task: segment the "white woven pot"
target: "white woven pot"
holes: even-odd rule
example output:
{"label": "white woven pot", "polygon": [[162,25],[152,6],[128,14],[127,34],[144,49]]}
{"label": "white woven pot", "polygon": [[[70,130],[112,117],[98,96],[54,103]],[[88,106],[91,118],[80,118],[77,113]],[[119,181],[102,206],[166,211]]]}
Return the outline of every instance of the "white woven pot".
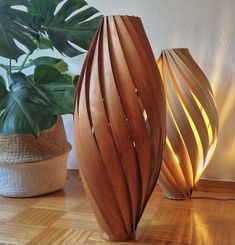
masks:
{"label": "white woven pot", "polygon": [[0,195],[11,197],[30,197],[50,193],[63,188],[66,180],[66,173],[68,156],[71,146],[67,141],[62,120],[59,116],[56,125],[50,129],[43,132],[38,139],[31,136],[20,135],[2,136],[0,138]]}
{"label": "white woven pot", "polygon": [[36,196],[56,191],[62,189],[65,183],[66,179],[66,172],[67,160],[69,152],[67,152],[59,156],[46,160],[36,162],[19,164],[0,164],[0,195],[4,196],[13,197],[29,197]]}

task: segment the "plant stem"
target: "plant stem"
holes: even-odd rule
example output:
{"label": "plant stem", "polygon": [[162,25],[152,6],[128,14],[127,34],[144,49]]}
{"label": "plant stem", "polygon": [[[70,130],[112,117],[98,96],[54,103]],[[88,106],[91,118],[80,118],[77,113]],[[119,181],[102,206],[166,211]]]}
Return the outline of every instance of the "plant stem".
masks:
{"label": "plant stem", "polygon": [[19,72],[21,72],[21,71],[24,67],[25,63],[27,62],[28,58],[31,53],[30,50],[26,55],[26,56],[22,63],[20,67]]}
{"label": "plant stem", "polygon": [[9,72],[11,75],[12,69],[12,62],[10,58],[9,65]]}
{"label": "plant stem", "polygon": [[7,69],[7,79],[6,84],[7,82],[6,86],[8,90],[10,87],[10,79],[9,78],[11,74],[11,67],[12,69],[11,64],[11,58],[9,61],[9,69]]}

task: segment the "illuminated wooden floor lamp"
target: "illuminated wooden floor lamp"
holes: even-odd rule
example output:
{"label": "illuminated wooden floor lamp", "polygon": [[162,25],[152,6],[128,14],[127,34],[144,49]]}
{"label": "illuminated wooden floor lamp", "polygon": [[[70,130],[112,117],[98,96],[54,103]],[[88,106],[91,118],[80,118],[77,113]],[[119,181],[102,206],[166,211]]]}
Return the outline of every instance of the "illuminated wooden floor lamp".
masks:
{"label": "illuminated wooden floor lamp", "polygon": [[137,226],[150,196],[155,186],[161,168],[163,147],[165,143],[166,109],[164,90],[153,54],[140,19],[136,17],[124,16],[110,16],[104,18],[97,32],[86,58],[79,81],[75,99],[74,124],[77,155],[79,162],[79,168],[85,189],[96,216],[104,239],[115,241],[125,241],[134,239]]}
{"label": "illuminated wooden floor lamp", "polygon": [[159,183],[163,191],[165,196],[171,199],[183,199],[190,198],[192,192],[200,177],[210,161],[216,148],[218,129],[218,117],[215,103],[211,87],[206,77],[189,53],[188,49],[169,49],[162,52],[157,64],[161,74],[165,90],[167,103],[167,136],[162,168],[159,179]]}

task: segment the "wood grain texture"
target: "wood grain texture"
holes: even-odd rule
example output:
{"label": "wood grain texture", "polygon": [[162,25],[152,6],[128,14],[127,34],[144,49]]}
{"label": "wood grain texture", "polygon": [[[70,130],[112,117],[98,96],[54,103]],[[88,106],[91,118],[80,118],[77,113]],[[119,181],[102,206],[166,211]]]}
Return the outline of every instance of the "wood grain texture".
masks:
{"label": "wood grain texture", "polygon": [[[48,195],[32,198],[17,199],[0,197],[0,245],[73,245],[77,244],[90,245],[108,245],[113,244],[105,241],[100,238],[99,230],[87,198],[77,171],[69,171],[69,177],[66,183],[64,190]],[[150,244],[157,245],[235,245],[235,202],[229,202],[195,199],[187,200],[183,202],[171,201],[165,198],[158,185],[157,185],[148,203],[138,226],[136,233],[136,241],[132,241],[127,243],[114,243],[118,245],[146,245]],[[213,188],[212,192],[194,191],[193,196],[207,196],[221,198],[235,198],[235,194],[233,190],[229,188],[223,193],[219,192],[222,186],[224,189],[227,184],[215,182],[212,182]],[[44,221],[40,219],[39,214],[47,214],[47,216],[43,216]],[[49,217],[53,217],[50,222]],[[199,184],[202,188],[203,183]],[[209,182],[205,185],[208,186]]]}
{"label": "wood grain texture", "polygon": [[211,87],[205,75],[193,59],[187,49],[171,49],[169,50],[164,50],[157,62],[162,78],[166,94],[167,106],[167,134],[166,145],[164,153],[162,170],[159,179],[159,183],[164,192],[166,197],[174,199],[182,199],[189,198],[194,188],[197,184],[203,172],[210,162],[216,147],[218,130],[218,117],[215,103]]}
{"label": "wood grain texture", "polygon": [[108,240],[119,241],[134,239],[135,230],[156,183],[161,166],[163,149],[165,140],[165,96],[160,74],[156,66],[153,54],[140,19],[136,17],[122,16],[110,16],[104,18],[97,32],[84,64],[80,78],[75,100],[75,109],[74,116],[76,149],[82,179],[89,199],[96,215],[103,237]]}

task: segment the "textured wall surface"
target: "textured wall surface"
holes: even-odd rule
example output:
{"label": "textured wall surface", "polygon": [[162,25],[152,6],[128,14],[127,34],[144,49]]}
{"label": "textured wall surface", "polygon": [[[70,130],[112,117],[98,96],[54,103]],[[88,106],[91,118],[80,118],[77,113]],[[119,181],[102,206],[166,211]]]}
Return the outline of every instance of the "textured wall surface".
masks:
{"label": "textured wall surface", "polygon": [[217,149],[213,159],[210,165],[204,174],[204,178],[227,180],[231,180],[235,181],[235,0],[155,0],[88,0],[89,3],[97,8],[105,15],[121,14],[136,15],[141,17],[147,34],[153,49],[156,57],[160,55],[161,50],[166,48],[183,47],[189,48],[192,55],[207,76],[211,83],[215,95],[219,113],[220,125],[220,131]]}
{"label": "textured wall surface", "polygon": [[[121,14],[136,15],[141,17],[147,34],[157,59],[162,49],[169,48],[183,47],[188,48],[196,61],[204,71],[211,83],[215,95],[219,113],[220,125],[220,130],[218,144],[216,152],[212,162],[204,174],[204,178],[227,180],[235,181],[235,0],[144,0],[87,0],[87,2],[97,8],[105,15]],[[72,122],[72,116],[66,116],[64,119],[69,140],[73,143]],[[72,73],[76,73],[80,70],[81,58],[74,58],[69,61],[70,67],[72,67]],[[68,167],[73,168],[77,167],[73,152],[72,152],[69,160]]]}

